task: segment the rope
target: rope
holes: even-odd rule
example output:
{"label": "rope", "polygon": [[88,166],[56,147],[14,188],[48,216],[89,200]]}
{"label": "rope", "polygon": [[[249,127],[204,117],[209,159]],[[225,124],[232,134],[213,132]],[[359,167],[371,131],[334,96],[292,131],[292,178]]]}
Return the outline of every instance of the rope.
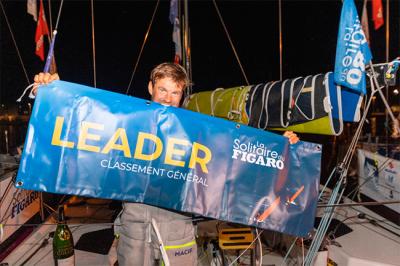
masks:
{"label": "rope", "polygon": [[[334,205],[339,204],[341,198],[342,198],[345,188],[347,171],[350,165],[351,160],[354,154],[356,149],[356,145],[361,134],[364,123],[365,122],[369,107],[371,106],[372,98],[375,92],[374,87],[372,87],[372,93],[369,99],[365,110],[358,126],[355,134],[352,140],[343,160],[339,165],[338,168],[335,168],[328,180],[327,184],[332,177],[333,173],[340,172],[339,180],[336,185],[332,192],[330,199],[329,197],[328,205]],[[311,265],[312,262],[319,248],[320,247],[328,229],[330,223],[333,217],[333,214],[335,207],[327,207],[319,225],[317,229],[317,232],[310,246],[309,251],[307,254],[305,262],[306,265]],[[320,195],[321,196],[323,191],[322,191]],[[324,188],[326,188],[326,184]]]}
{"label": "rope", "polygon": [[[51,5],[51,1],[49,0],[48,0],[48,4],[49,18],[49,22],[50,30],[51,34],[53,32],[52,17]],[[52,35],[51,38],[53,37]]]}
{"label": "rope", "polygon": [[238,256],[227,266],[231,266],[242,257],[245,252],[258,240],[260,236],[264,231],[265,230],[261,230],[257,235],[255,239],[249,244],[247,248],[240,253],[239,256]]}
{"label": "rope", "polygon": [[[260,266],[262,266],[263,259],[262,244],[261,240],[259,237],[258,239],[260,250]],[[256,227],[256,232],[258,235],[258,230]]]}
{"label": "rope", "polygon": [[[371,173],[365,180],[364,182],[360,184],[351,191],[348,193],[347,197],[353,196],[351,198],[351,200],[355,200],[354,199],[357,194],[357,193],[361,188],[363,186],[367,183],[372,179],[374,178],[373,173]],[[393,159],[389,158],[387,158],[380,166],[377,170],[379,172],[385,168]]]}
{"label": "rope", "polygon": [[129,94],[130,88],[135,74],[140,60],[141,56],[143,52],[144,47],[147,41],[149,33],[151,29],[154,18],[159,5],[160,0],[157,0],[157,2],[154,10],[148,27],[142,44],[139,54],[134,67],[127,89],[125,93],[125,94]]}
{"label": "rope", "polygon": [[24,64],[18,47],[12,30],[7,16],[3,5],[2,0],[0,0],[0,4],[5,20],[11,35],[12,40],[17,52],[18,57],[22,67],[24,73],[27,81],[27,84],[30,84],[30,81],[26,70]]}
{"label": "rope", "polygon": [[[222,88],[218,88],[216,89],[211,92],[210,99],[211,116],[215,116],[214,111],[219,100],[221,96],[223,96],[226,92],[227,91]],[[214,97],[216,92],[222,90],[224,91],[218,96],[216,101],[214,101]]]}
{"label": "rope", "polygon": [[246,85],[250,85],[244,70],[240,60],[230,36],[223,19],[215,0],[213,0],[213,3],[214,5],[219,18],[226,34],[230,44],[235,56],[240,68],[246,83]]}
{"label": "rope", "polygon": [[62,8],[64,1],[65,0],[61,0],[61,1],[57,17],[55,28],[53,32],[52,41],[50,44],[50,45],[45,65],[44,70],[45,73],[49,72],[50,66],[52,59],[54,51],[55,40],[56,38],[58,26],[61,14]]}
{"label": "rope", "polygon": [[[12,184],[13,184],[13,180],[11,179],[3,193],[3,195],[0,199],[0,206],[3,206],[3,201],[4,201],[6,196],[11,188]],[[1,222],[2,220],[2,219],[0,220]]]}
{"label": "rope", "polygon": [[[21,95],[16,101],[19,102],[21,101],[23,97],[29,89],[33,87],[34,86],[34,82],[33,84],[31,84],[26,87]],[[29,95],[29,98],[34,98],[33,94],[31,92]]]}
{"label": "rope", "polygon": [[93,75],[94,85],[95,89],[97,87],[96,74],[96,58],[95,41],[95,29],[94,12],[94,0],[91,0],[91,11],[92,35],[92,42],[93,60]]}
{"label": "rope", "polygon": [[298,238],[297,236],[294,241],[292,243],[285,256],[283,259],[283,260],[280,266],[282,266],[286,265],[285,263],[288,258],[288,257],[291,252],[291,251],[295,245],[296,242]]}
{"label": "rope", "polygon": [[[372,102],[372,99],[375,93],[378,92],[382,93],[381,90],[384,87],[375,88],[375,85],[377,85],[376,75],[371,65],[372,71],[372,77],[370,74],[369,76],[371,83],[371,88],[372,92],[365,107],[363,115],[356,130],[355,134],[343,159],[339,166],[333,170],[324,187],[323,191],[319,194],[319,199],[326,188],[326,187],[335,172],[340,172],[340,176],[338,181],[331,194],[331,196],[328,201],[328,205],[338,205],[343,195],[345,188],[347,171],[350,166],[351,161],[356,149],[358,140],[361,135],[363,126],[366,119],[367,114]],[[333,217],[333,213],[335,209],[335,206],[331,207],[327,207],[319,225],[316,231],[316,233],[311,244],[305,260],[305,265],[311,265],[314,258],[320,247],[328,229],[330,223]]]}

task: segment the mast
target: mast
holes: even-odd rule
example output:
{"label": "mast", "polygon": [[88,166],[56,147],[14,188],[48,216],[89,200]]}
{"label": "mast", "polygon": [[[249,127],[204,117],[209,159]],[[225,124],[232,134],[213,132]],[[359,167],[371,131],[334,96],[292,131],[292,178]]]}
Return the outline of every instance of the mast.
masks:
{"label": "mast", "polygon": [[[183,7],[182,22],[181,28],[183,39],[182,60],[183,66],[186,70],[190,81],[192,80],[191,65],[190,41],[189,22],[188,0],[183,0]],[[188,90],[188,94],[191,94],[192,90],[192,86],[190,85],[189,84]]]}
{"label": "mast", "polygon": [[279,29],[279,61],[280,77],[281,82],[283,78],[282,55],[283,46],[282,41],[282,19],[281,0],[279,0],[278,11]]}
{"label": "mast", "polygon": [[91,5],[91,23],[92,37],[92,54],[93,72],[93,83],[95,88],[97,88],[96,69],[96,58],[95,39],[95,29],[94,10],[94,0],[92,0],[90,1]]}

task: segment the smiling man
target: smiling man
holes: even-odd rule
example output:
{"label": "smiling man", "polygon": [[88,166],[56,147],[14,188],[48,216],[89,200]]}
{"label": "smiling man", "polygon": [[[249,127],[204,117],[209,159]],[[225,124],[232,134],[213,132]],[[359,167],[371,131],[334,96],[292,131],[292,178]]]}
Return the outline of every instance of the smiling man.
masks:
{"label": "smiling man", "polygon": [[[119,237],[117,251],[119,265],[143,265],[148,266],[157,265],[162,258],[160,250],[160,246],[159,237],[161,237],[167,252],[170,265],[197,265],[197,247],[195,239],[195,232],[190,215],[139,203],[123,202],[123,209],[114,224],[115,233]],[[185,89],[190,83],[185,70],[182,66],[172,63],[162,63],[154,68],[151,73],[148,88],[152,101],[169,106],[179,107]],[[34,77],[35,82],[34,91],[35,95],[39,85],[48,83],[59,78],[57,74],[40,73]],[[299,140],[296,134],[290,131],[286,131],[283,135],[289,138],[289,143],[294,144]],[[159,231],[159,236],[156,235],[153,219]]]}

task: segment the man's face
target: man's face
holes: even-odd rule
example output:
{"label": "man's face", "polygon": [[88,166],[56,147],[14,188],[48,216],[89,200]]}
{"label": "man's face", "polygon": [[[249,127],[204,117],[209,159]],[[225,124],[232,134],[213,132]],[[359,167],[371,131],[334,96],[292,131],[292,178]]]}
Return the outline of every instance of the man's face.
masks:
{"label": "man's face", "polygon": [[184,88],[181,84],[177,83],[167,76],[166,78],[156,80],[155,85],[150,81],[148,85],[148,89],[153,101],[161,104],[170,106],[179,107],[181,98],[182,98]]}

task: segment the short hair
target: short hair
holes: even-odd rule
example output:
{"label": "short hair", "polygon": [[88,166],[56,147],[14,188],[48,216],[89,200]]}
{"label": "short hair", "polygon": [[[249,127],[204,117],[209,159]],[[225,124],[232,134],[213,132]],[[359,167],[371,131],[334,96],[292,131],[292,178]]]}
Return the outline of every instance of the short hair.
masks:
{"label": "short hair", "polygon": [[150,75],[150,79],[153,84],[154,85],[157,80],[168,77],[169,78],[170,78],[175,82],[183,85],[183,89],[190,85],[190,82],[186,71],[181,65],[173,63],[166,62],[158,65],[152,70]]}

